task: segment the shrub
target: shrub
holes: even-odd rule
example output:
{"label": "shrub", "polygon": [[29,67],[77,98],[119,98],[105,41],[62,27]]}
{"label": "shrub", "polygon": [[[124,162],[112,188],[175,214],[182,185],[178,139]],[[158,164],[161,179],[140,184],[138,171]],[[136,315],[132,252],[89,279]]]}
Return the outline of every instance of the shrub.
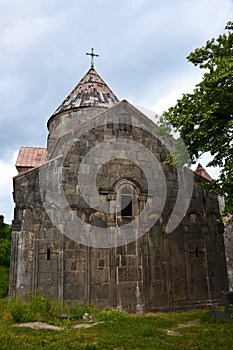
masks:
{"label": "shrub", "polygon": [[9,276],[9,268],[6,266],[0,266],[0,298],[3,298],[7,296],[8,294]]}
{"label": "shrub", "polygon": [[47,296],[38,295],[36,296],[32,296],[27,302],[20,299],[14,298],[16,299],[10,299],[8,303],[8,308],[14,322],[23,322],[42,321],[46,322],[52,320],[56,318],[56,313],[63,312],[64,308],[62,304],[58,301],[54,300],[50,300]]}

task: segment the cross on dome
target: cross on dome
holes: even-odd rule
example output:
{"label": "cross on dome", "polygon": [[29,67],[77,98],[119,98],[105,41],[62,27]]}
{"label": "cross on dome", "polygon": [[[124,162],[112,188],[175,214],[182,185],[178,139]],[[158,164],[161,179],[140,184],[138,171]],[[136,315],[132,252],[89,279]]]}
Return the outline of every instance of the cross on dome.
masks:
{"label": "cross on dome", "polygon": [[99,57],[99,55],[94,53],[94,49],[92,47],[91,49],[91,53],[86,53],[86,55],[90,55],[91,57],[91,68],[94,68],[94,57]]}

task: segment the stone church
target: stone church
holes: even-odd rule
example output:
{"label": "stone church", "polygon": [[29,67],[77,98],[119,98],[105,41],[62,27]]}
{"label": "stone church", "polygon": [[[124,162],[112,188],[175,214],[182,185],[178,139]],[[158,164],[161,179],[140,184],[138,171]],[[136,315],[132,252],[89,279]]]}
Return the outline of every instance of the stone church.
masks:
{"label": "stone church", "polygon": [[32,294],[41,293],[68,303],[75,301],[80,304],[93,304],[103,307],[112,307],[133,312],[137,312],[199,307],[211,303],[221,303],[224,292],[228,291],[228,286],[222,224],[217,221],[220,217],[218,199],[197,183],[210,179],[201,166],[194,172],[184,167],[180,173],[173,167],[163,163],[175,140],[171,139],[164,141],[154,131],[157,125],[126,100],[120,101],[99,75],[92,64],[90,69],[48,120],[47,148],[20,147],[16,165],[19,174],[14,177],[14,193],[15,211],[12,226],[12,241],[9,295],[25,298]]}

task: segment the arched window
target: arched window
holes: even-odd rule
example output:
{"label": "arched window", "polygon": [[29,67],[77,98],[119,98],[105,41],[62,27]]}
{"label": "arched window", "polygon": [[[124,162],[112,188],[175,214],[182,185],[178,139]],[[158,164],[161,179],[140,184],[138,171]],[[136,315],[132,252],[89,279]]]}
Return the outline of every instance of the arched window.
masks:
{"label": "arched window", "polygon": [[127,188],[124,188],[121,193],[121,216],[124,217],[132,217],[133,215],[133,207],[132,209],[133,203],[133,194],[131,190]]}
{"label": "arched window", "polygon": [[130,181],[125,179],[126,180],[122,180],[117,183],[115,188],[116,194],[116,214],[117,224],[120,225],[124,225],[131,222],[133,220],[139,215],[139,201],[138,197],[139,195],[139,191],[137,187],[134,183]]}

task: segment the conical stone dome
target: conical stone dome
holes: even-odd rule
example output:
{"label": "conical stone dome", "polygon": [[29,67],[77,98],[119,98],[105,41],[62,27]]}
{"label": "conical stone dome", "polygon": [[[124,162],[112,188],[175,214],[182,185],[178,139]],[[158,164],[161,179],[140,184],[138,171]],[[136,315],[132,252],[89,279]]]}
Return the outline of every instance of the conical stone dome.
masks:
{"label": "conical stone dome", "polygon": [[70,109],[84,107],[99,107],[108,108],[119,101],[115,95],[94,69],[95,68],[91,68],[67,97],[57,109],[53,115]]}
{"label": "conical stone dome", "polygon": [[52,115],[48,121],[48,128],[49,132],[48,141],[48,153],[50,154],[58,139],[69,130],[76,127],[92,118],[94,116],[102,112],[104,108],[109,108],[120,101],[92,66],[89,70],[67,97],[56,110]]}

